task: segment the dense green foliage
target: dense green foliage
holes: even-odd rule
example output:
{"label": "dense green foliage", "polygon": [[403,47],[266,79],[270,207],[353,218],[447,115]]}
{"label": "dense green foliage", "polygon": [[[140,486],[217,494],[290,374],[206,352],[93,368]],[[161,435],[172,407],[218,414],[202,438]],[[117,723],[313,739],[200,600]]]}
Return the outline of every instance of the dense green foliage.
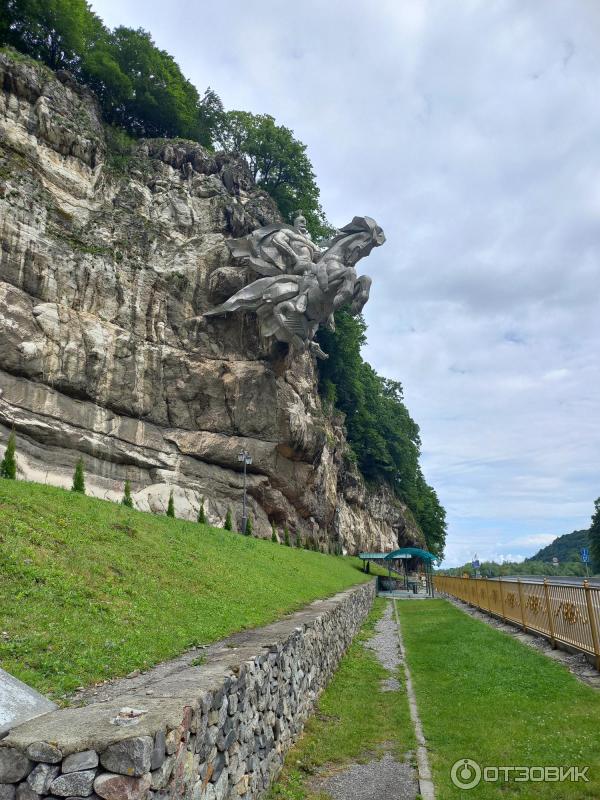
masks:
{"label": "dense green foliage", "polygon": [[85,0],[0,0],[0,43],[10,45],[55,69],[66,69],[77,79],[89,85],[97,94],[107,121],[118,124],[134,135],[155,136],[179,136],[194,139],[206,145],[211,144],[211,131],[223,107],[216,94],[209,89],[201,99],[196,89],[183,75],[173,58],[155,45],[149,33],[124,27],[109,31]]}
{"label": "dense green foliage", "polygon": [[[59,694],[176,656],[191,646],[217,640],[237,630],[266,624],[318,598],[325,597],[370,578],[361,572],[357,559],[337,558],[280,547],[254,537],[244,537],[193,522],[128,509],[121,504],[95,499],[52,487],[19,481],[0,480],[0,604],[3,635],[0,639],[0,661],[2,667],[39,690]],[[232,586],[243,586],[245,591],[231,591]]]}
{"label": "dense green foliage", "polygon": [[226,513],[226,516],[224,524],[224,530],[228,531],[232,531],[233,529],[232,518],[231,510],[229,508]]}
{"label": "dense green foliage", "polygon": [[594,504],[595,510],[593,514],[589,531],[589,541],[592,559],[595,570],[600,572],[600,498],[597,498]]}
{"label": "dense green foliage", "polygon": [[[437,800],[503,800],[517,798],[524,800],[589,800],[600,797],[600,780],[598,738],[598,715],[600,711],[600,695],[596,689],[581,682],[563,666],[538,651],[470,616],[445,601],[434,600],[423,603],[397,602],[410,672],[433,772]],[[518,782],[516,772],[510,776],[510,781],[483,782],[471,791],[455,788],[450,779],[452,765],[461,758],[469,758],[481,765],[589,765],[588,782]]]}
{"label": "dense green foliage", "polygon": [[227,152],[238,152],[245,155],[256,183],[274,198],[284,218],[291,221],[300,208],[307,219],[307,227],[316,239],[323,237],[331,230],[325,220],[319,201],[319,191],[312,165],[306,153],[306,146],[294,137],[293,131],[282,125],[277,125],[273,117],[266,114],[257,115],[242,111],[230,111],[220,115],[215,134],[216,142]]}
{"label": "dense green foliage", "polygon": [[408,505],[425,534],[430,551],[442,555],[445,539],[445,513],[434,490],[426,483],[419,464],[420,442],[418,426],[411,417],[403,401],[401,383],[379,376],[361,356],[361,347],[366,341],[366,327],[362,318],[352,317],[346,310],[336,313],[336,333],[323,330],[319,332],[319,342],[330,357],[319,364],[320,388],[324,401],[344,412],[349,441],[361,472],[369,480],[383,480],[392,486],[401,500]]}
{"label": "dense green foliage", "polygon": [[125,480],[124,491],[122,501],[122,505],[123,505],[129,508],[133,508],[134,506],[133,499],[131,493],[131,485],[129,480]]}
{"label": "dense green foliage", "polygon": [[248,536],[252,536],[253,534],[253,527],[252,518],[248,517],[246,520],[245,528],[243,532],[244,535]]}
{"label": "dense green foliage", "polygon": [[15,452],[16,450],[16,439],[14,431],[12,431],[9,437],[3,459],[0,463],[0,477],[3,478],[14,480],[16,479],[17,469]]}
{"label": "dense green foliage", "polygon": [[84,463],[82,458],[79,458],[76,464],[73,476],[73,481],[71,491],[76,493],[85,494],[85,482]]}
{"label": "dense green foliage", "polygon": [[206,517],[204,505],[204,499],[203,497],[199,508],[197,520],[200,524],[205,524],[206,522]]}

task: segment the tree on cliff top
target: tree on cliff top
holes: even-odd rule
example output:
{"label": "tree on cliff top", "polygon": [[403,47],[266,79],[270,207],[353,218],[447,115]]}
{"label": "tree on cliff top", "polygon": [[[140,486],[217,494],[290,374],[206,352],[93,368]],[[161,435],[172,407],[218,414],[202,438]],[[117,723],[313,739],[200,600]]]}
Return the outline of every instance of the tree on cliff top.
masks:
{"label": "tree on cliff top", "polygon": [[246,157],[256,183],[273,197],[285,219],[291,222],[300,208],[307,219],[307,226],[314,238],[319,239],[331,232],[319,203],[319,191],[312,165],[306,153],[306,146],[294,137],[293,131],[282,125],[277,125],[273,117],[267,114],[253,114],[242,111],[228,111],[219,117],[215,130],[215,142],[226,151],[241,153]]}
{"label": "tree on cliff top", "polygon": [[79,69],[83,53],[88,46],[89,41],[100,34],[104,27],[99,19],[84,0],[0,0],[0,32],[3,38],[3,44],[9,44],[46,64],[53,69],[63,68],[75,72]]}
{"label": "tree on cliff top", "polygon": [[209,89],[201,99],[195,87],[185,77],[171,55],[156,46],[150,34],[144,30],[119,27],[112,32],[107,29],[85,0],[0,0],[0,44],[8,44],[55,69],[66,69],[78,80],[90,86],[97,94],[107,121],[119,124],[133,135],[191,138],[209,147],[216,115],[222,111],[222,105],[217,95]]}
{"label": "tree on cliff top", "polygon": [[156,47],[149,33],[141,29],[134,30],[126,27],[117,27],[112,35],[112,51],[114,58],[130,87],[127,98],[121,103],[116,102],[111,110],[112,118],[133,134],[151,137],[168,137],[179,136],[196,140],[205,145],[210,145],[210,133],[202,121],[202,104],[197,90],[184,76],[172,56]]}

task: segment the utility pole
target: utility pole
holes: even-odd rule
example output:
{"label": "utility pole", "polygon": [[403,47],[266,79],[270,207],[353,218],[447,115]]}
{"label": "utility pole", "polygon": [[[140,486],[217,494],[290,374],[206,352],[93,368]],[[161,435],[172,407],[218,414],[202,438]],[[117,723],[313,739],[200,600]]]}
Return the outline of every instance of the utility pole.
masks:
{"label": "utility pole", "polygon": [[242,516],[241,533],[245,535],[247,523],[247,501],[246,482],[247,466],[252,464],[252,458],[249,453],[249,452],[244,449],[238,454],[238,461],[243,462],[243,505]]}

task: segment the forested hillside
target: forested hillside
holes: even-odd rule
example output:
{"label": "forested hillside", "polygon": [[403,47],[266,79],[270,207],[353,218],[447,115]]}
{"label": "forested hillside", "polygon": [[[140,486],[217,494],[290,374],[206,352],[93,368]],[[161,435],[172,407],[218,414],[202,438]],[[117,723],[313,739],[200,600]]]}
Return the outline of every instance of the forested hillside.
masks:
{"label": "forested hillside", "polygon": [[[581,560],[581,548],[590,546],[588,536],[589,530],[580,530],[557,537],[553,542],[522,562],[507,562],[499,563],[486,561],[481,563],[480,572],[485,577],[496,577],[504,575],[549,575],[582,576],[586,575],[585,565]],[[467,562],[464,566],[441,571],[445,574],[454,575],[471,574],[473,570],[471,564]],[[555,557],[559,560],[557,566],[552,562]]]}
{"label": "forested hillside", "polygon": [[557,537],[551,544],[541,549],[534,555],[527,559],[525,563],[536,562],[551,562],[555,557],[561,562],[573,562],[580,561],[580,554],[581,548],[589,548],[588,529],[576,531]]}

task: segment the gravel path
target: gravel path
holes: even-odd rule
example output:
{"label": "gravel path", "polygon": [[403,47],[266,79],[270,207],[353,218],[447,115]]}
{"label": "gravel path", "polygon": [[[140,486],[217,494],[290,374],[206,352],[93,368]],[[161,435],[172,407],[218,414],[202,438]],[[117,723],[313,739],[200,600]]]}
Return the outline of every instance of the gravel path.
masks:
{"label": "gravel path", "polygon": [[[402,763],[395,760],[391,753],[386,752],[381,759],[371,761],[365,764],[352,764],[327,777],[316,777],[310,781],[311,790],[325,793],[334,800],[415,800],[420,789],[416,769],[408,760]],[[401,662],[397,629],[393,611],[393,602],[387,602],[383,617],[376,623],[375,635],[365,644],[375,653],[382,664],[388,671],[394,674],[382,682],[381,691],[396,691],[402,687],[396,675]]]}
{"label": "gravel path", "polygon": [[313,782],[314,787],[319,791],[324,792],[334,800],[414,800],[418,793],[418,783],[414,768],[408,763],[401,764],[394,759],[390,753],[385,753],[381,760],[368,762],[367,764],[353,764],[348,768],[324,780]]}

